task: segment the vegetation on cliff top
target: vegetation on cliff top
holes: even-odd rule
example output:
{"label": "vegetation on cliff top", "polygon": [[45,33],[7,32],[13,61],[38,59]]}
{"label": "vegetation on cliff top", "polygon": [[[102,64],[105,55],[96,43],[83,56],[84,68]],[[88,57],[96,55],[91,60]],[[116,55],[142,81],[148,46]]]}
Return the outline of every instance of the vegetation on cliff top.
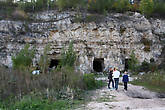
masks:
{"label": "vegetation on cliff top", "polygon": [[88,13],[86,12],[103,14],[105,15],[110,12],[118,12],[135,11],[140,12],[145,15],[148,16],[156,16],[163,17],[165,14],[165,2],[162,0],[159,1],[155,0],[141,0],[141,2],[135,2],[134,4],[130,4],[129,1],[130,0],[60,0],[56,1],[46,0],[37,0],[37,2],[20,2],[22,1],[15,3],[11,2],[11,0],[7,0],[7,2],[0,2],[0,11],[1,15],[0,19],[7,18],[23,19],[27,19],[26,13],[28,12],[32,12],[48,10],[57,9],[62,10],[66,10],[68,9],[77,11],[79,14],[79,12]]}

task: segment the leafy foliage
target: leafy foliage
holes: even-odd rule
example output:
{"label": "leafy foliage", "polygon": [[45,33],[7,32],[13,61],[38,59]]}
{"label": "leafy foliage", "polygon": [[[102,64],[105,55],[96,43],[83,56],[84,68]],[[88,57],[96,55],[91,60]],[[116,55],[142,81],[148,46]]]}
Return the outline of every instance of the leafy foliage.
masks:
{"label": "leafy foliage", "polygon": [[165,1],[161,0],[163,1],[157,1],[155,0],[154,5],[154,11],[153,12],[155,15],[159,15],[161,17],[165,17]]}
{"label": "leafy foliage", "polygon": [[5,1],[0,1],[0,19],[9,18],[13,17],[12,16],[12,14],[15,9],[16,6],[17,8],[17,4],[12,3],[12,0],[7,0],[4,2]]}
{"label": "leafy foliage", "polygon": [[84,3],[84,0],[58,0],[56,3],[60,10],[62,10],[68,8],[72,8],[83,7]]}
{"label": "leafy foliage", "polygon": [[91,73],[89,74],[85,74],[83,75],[83,79],[85,86],[86,89],[89,90],[98,88],[104,86],[104,82],[102,81],[98,81],[95,79],[95,75]]}
{"label": "leafy foliage", "polygon": [[150,69],[150,65],[147,61],[143,61],[140,67],[140,71],[142,71],[146,72],[150,71],[151,67]]}
{"label": "leafy foliage", "polygon": [[34,59],[34,54],[35,52],[33,47],[33,49],[29,49],[30,45],[28,44],[26,44],[24,48],[15,56],[12,57],[13,67],[14,69],[18,69],[23,70],[27,69],[31,66],[32,62],[33,57]]}
{"label": "leafy foliage", "polygon": [[39,63],[39,65],[41,69],[42,73],[46,73],[48,70],[49,65],[50,61],[49,56],[48,58],[48,53],[50,50],[50,45],[46,45],[44,49],[43,55],[41,55]]}
{"label": "leafy foliage", "polygon": [[96,87],[96,84],[94,74],[84,74],[83,78],[85,83],[86,88],[88,89],[92,89]]}
{"label": "leafy foliage", "polygon": [[135,54],[133,50],[130,56],[130,60],[128,60],[128,66],[131,71],[135,72],[136,71],[138,67],[138,62],[139,64],[138,60],[135,55]]}
{"label": "leafy foliage", "polygon": [[18,2],[18,7],[26,12],[43,11],[41,10],[52,9],[55,7],[55,3],[53,1],[49,0],[36,0],[38,1],[32,0],[32,2],[20,2],[22,1]]}
{"label": "leafy foliage", "polygon": [[98,13],[102,13],[108,9],[109,1],[111,0],[94,0],[90,2],[89,3],[88,10],[98,12]]}
{"label": "leafy foliage", "polygon": [[34,6],[36,5],[32,2],[30,2],[20,3],[22,2],[18,3],[18,7],[21,9],[26,12],[30,12],[34,11]]}
{"label": "leafy foliage", "polygon": [[74,50],[73,49],[73,41],[69,43],[69,47],[67,51],[64,50],[64,47],[61,55],[61,61],[60,62],[61,66],[68,66],[73,67],[76,60],[76,54]]}
{"label": "leafy foliage", "polygon": [[[76,10],[78,14],[83,13],[81,14],[86,14],[87,10],[90,12],[92,12],[107,15],[108,12],[110,11],[121,12],[123,13],[127,11],[136,11],[140,12],[148,17],[153,16],[155,16],[164,17],[165,13],[165,2],[162,0],[141,0],[141,2],[139,3],[130,4],[129,1],[130,0],[58,0],[54,1],[48,0],[37,0],[35,3],[35,0],[32,0],[32,2],[24,2],[12,3],[11,0],[7,0],[7,2],[1,2],[0,0],[0,9],[1,14],[0,19],[2,19],[5,17],[11,18],[13,17],[12,15],[13,11],[18,10],[22,10],[26,12],[43,11],[43,10],[56,9],[57,6],[60,10],[69,9]],[[84,19],[84,16],[83,17]]]}
{"label": "leafy foliage", "polygon": [[[88,74],[84,75],[74,71],[73,68],[68,66],[69,67],[63,67],[62,66],[61,71],[53,71],[48,74],[33,75],[29,74],[22,74],[26,72],[23,72],[15,70],[11,70],[1,67],[0,68],[0,99],[0,108],[3,109],[7,109],[6,108],[10,110],[17,109],[24,110],[28,109],[29,110],[38,110],[36,109],[45,110],[49,109],[47,110],[56,109],[54,110],[67,109],[64,107],[73,107],[69,105],[73,104],[73,100],[68,104],[68,103],[71,99],[83,99],[84,97],[83,92],[84,94],[84,90],[93,89],[100,87],[102,87],[104,83],[100,81],[95,80],[95,78],[94,74]],[[61,100],[63,99],[67,100],[67,104],[64,100],[64,103],[57,100]]]}
{"label": "leafy foliage", "polygon": [[114,3],[113,8],[113,9],[117,11],[118,12],[124,12],[129,10],[130,5],[129,0],[118,0]]}
{"label": "leafy foliage", "polygon": [[153,12],[154,8],[154,4],[153,0],[141,0],[140,5],[140,7],[139,7],[142,14],[144,14],[148,16],[150,16]]}

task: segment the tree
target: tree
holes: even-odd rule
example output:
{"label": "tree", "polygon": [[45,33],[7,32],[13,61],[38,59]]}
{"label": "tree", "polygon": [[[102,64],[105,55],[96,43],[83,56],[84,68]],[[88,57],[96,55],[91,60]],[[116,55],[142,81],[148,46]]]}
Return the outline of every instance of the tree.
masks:
{"label": "tree", "polygon": [[60,62],[61,66],[68,66],[73,67],[76,60],[76,54],[74,50],[73,49],[73,42],[72,40],[69,44],[69,47],[67,51],[64,50],[64,48],[61,54],[61,61]]}
{"label": "tree", "polygon": [[135,54],[133,50],[130,56],[130,60],[128,61],[128,65],[129,69],[133,72],[135,72],[138,66],[138,62],[139,64],[138,60],[135,55]]}
{"label": "tree", "polygon": [[153,0],[141,0],[140,5],[140,9],[141,13],[146,15],[149,16],[151,15],[154,10],[154,4]]}
{"label": "tree", "polygon": [[34,58],[35,51],[34,47],[33,49],[29,49],[30,45],[28,44],[26,44],[24,48],[21,50],[20,51],[16,56],[12,56],[12,60],[13,66],[14,69],[25,70],[29,69],[32,63],[33,58]]}
{"label": "tree", "polygon": [[41,69],[42,73],[46,73],[49,67],[50,60],[48,56],[48,52],[50,51],[50,45],[49,44],[45,46],[43,54],[40,58],[39,65]]}
{"label": "tree", "polygon": [[85,1],[86,0],[57,0],[57,2],[56,3],[60,10],[62,10],[66,8],[78,8],[84,5]]}

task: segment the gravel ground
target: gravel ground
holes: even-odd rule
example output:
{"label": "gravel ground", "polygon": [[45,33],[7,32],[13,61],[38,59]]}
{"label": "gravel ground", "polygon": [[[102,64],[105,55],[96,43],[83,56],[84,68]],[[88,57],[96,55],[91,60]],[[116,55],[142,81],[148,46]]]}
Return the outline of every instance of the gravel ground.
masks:
{"label": "gravel ground", "polygon": [[81,106],[80,108],[76,109],[77,110],[165,110],[165,98],[157,98],[157,93],[153,92],[150,91],[141,86],[136,86],[129,84],[128,87],[128,91],[124,91],[124,87],[121,85],[119,85],[119,87],[118,91],[114,90],[111,90],[106,87],[104,87],[95,91],[94,92],[92,97],[91,95],[91,101]]}

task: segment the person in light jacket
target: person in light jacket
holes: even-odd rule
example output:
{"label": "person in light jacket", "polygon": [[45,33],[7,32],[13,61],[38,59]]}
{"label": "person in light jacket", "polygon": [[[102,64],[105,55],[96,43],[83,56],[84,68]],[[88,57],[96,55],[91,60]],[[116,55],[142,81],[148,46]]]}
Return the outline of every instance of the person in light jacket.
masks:
{"label": "person in light jacket", "polygon": [[115,68],[114,67],[113,76],[115,83],[115,89],[118,90],[118,86],[119,82],[120,72]]}

